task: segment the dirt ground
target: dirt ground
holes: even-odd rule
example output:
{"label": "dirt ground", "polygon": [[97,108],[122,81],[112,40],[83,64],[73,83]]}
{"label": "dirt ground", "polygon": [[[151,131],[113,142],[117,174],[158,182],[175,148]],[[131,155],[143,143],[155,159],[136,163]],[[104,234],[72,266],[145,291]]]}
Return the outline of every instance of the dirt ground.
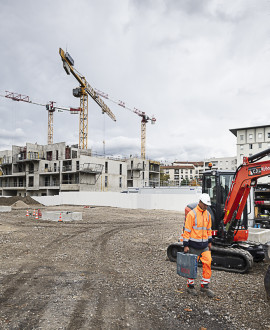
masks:
{"label": "dirt ground", "polygon": [[0,213],[0,245],[1,249],[0,290],[0,329],[169,329],[270,329],[270,304],[266,301],[263,280],[269,263],[263,262],[256,264],[250,273],[242,275],[213,270],[211,286],[217,295],[213,300],[204,296],[192,297],[186,295],[186,280],[176,275],[176,264],[167,260],[166,251],[168,244],[177,240],[184,218],[180,212],[151,210],[135,210],[104,207],[79,207],[63,206],[41,208],[41,212],[45,210],[78,211],[83,213],[83,220],[68,222],[53,222],[26,216],[26,209],[14,209],[10,212]]}

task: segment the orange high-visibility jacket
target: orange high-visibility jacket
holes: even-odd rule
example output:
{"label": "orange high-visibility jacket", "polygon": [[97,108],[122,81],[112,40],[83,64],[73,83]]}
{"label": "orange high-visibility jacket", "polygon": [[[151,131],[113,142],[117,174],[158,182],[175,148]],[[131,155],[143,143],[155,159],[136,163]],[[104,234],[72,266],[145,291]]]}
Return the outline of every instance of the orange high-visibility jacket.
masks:
{"label": "orange high-visibility jacket", "polygon": [[210,244],[212,241],[211,218],[210,214],[207,210],[203,211],[198,204],[194,209],[190,211],[187,215],[185,223],[185,227],[183,235],[183,242],[184,246],[189,246],[198,249],[203,249],[207,247],[209,242]]}

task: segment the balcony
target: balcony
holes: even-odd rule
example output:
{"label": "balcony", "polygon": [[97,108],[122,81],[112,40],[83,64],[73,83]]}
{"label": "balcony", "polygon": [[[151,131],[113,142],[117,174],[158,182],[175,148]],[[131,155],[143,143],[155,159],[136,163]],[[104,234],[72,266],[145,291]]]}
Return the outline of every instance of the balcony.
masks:
{"label": "balcony", "polygon": [[62,167],[62,172],[68,172],[72,171],[72,165],[66,165]]}
{"label": "balcony", "polygon": [[25,153],[27,152],[23,152],[21,153],[20,153],[14,156],[14,161],[15,163],[29,161],[40,161],[39,154],[40,153],[35,152],[31,152]]}
{"label": "balcony", "polygon": [[42,173],[41,171],[40,174],[56,173],[59,173],[60,168],[58,165],[58,167],[54,167],[44,168]]}
{"label": "balcony", "polygon": [[82,172],[87,173],[91,173],[98,174],[102,173],[103,167],[104,166],[100,164],[90,163],[83,163],[85,164],[81,164],[80,167],[79,171]]}
{"label": "balcony", "polygon": [[129,165],[127,166],[127,170],[139,171],[143,171],[144,170],[143,165],[142,163],[138,163],[138,164],[133,165],[135,164],[131,165],[133,166]]}

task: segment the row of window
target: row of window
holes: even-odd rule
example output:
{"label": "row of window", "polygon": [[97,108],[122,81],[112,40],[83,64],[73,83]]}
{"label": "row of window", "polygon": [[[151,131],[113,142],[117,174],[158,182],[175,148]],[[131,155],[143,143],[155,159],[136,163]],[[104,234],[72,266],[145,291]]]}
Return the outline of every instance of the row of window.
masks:
{"label": "row of window", "polygon": [[[257,144],[254,144],[250,143],[249,145],[248,143],[249,149],[253,149],[253,146]],[[262,147],[262,143],[258,143],[258,148],[261,149]],[[240,150],[244,150],[244,145],[240,145]],[[270,143],[268,143],[268,147],[270,147]]]}
{"label": "row of window", "polygon": [[[263,133],[259,132],[261,133],[258,133],[258,139],[262,139],[263,137]],[[253,133],[249,133],[248,136],[250,141],[251,140],[253,139]],[[244,134],[240,134],[240,141],[244,141]],[[270,132],[267,133],[267,138],[270,138]]]}

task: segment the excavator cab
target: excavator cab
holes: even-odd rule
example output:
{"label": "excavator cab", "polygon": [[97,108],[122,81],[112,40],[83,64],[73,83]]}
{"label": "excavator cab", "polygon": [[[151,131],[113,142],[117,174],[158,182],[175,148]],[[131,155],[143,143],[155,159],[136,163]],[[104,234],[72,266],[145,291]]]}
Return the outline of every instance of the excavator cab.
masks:
{"label": "excavator cab", "polygon": [[207,209],[211,213],[212,223],[212,230],[218,230],[219,224],[224,218],[224,210],[225,204],[234,176],[234,171],[226,171],[210,170],[212,171],[207,171],[203,173],[202,184],[202,192],[210,195],[211,201],[211,206]]}

